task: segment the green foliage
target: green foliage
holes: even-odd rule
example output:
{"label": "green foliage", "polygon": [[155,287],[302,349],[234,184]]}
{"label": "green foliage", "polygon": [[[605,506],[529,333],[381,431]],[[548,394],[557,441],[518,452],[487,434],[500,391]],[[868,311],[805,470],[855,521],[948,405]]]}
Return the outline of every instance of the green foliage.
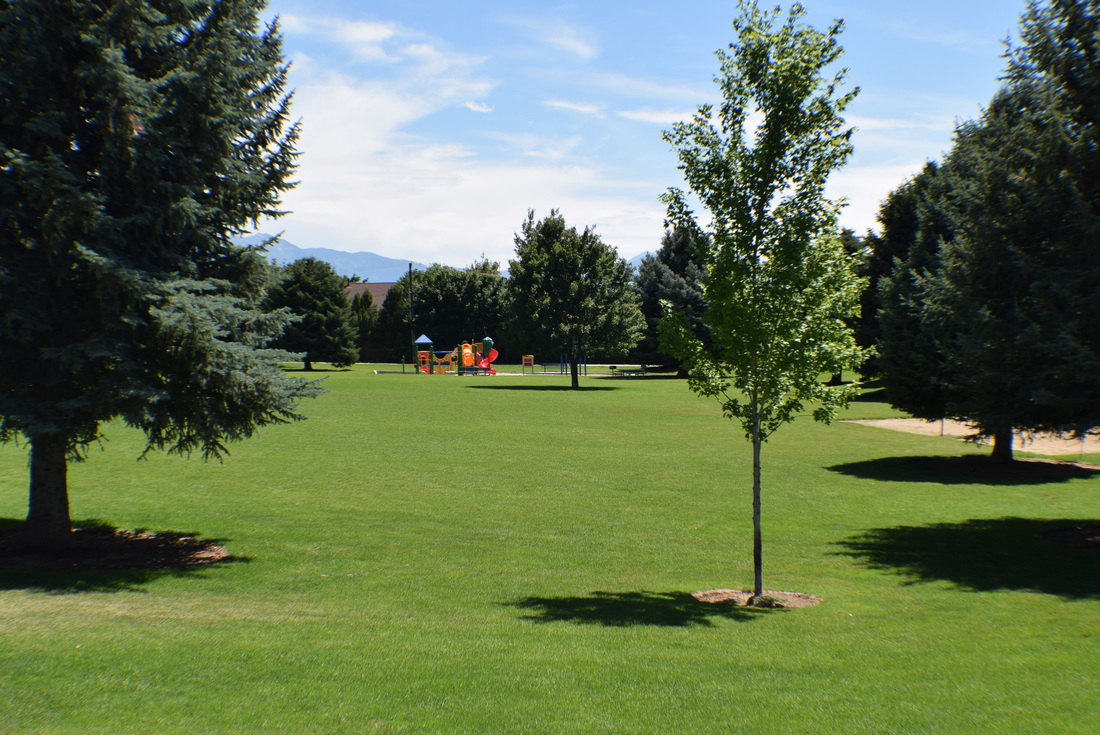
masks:
{"label": "green foliage", "polygon": [[289,100],[277,26],[259,27],[261,0],[118,2],[28,0],[0,3],[0,105],[0,440],[23,436],[43,454],[32,464],[30,521],[48,535],[68,532],[64,456],[75,457],[98,436],[98,424],[119,415],[148,433],[148,448],[219,455],[226,441],[247,437],[260,426],[296,418],[296,400],[315,389],[281,374],[273,365],[287,356],[261,347],[287,320],[286,314],[262,315],[254,306],[265,276],[257,254],[234,244],[232,239],[261,217],[279,215],[279,198],[291,185],[298,128],[287,124]]}
{"label": "green foliage", "polygon": [[268,291],[263,304],[269,310],[286,309],[301,318],[286,327],[276,344],[285,350],[303,354],[306,369],[310,370],[314,361],[328,362],[337,367],[345,367],[354,363],[358,356],[358,336],[355,320],[345,292],[345,280],[337,274],[330,264],[311,257],[298,260],[285,267],[281,275]]}
{"label": "green foliage", "polygon": [[579,234],[575,227],[567,227],[564,219],[556,209],[537,223],[532,209],[516,238],[516,259],[509,262],[512,314],[521,349],[530,352],[569,353],[576,387],[576,366],[582,349],[590,356],[599,354],[614,357],[624,354],[636,345],[643,333],[644,321],[633,286],[632,268],[589,227]]}
{"label": "green foliage", "polygon": [[378,309],[375,308],[372,295],[369,291],[363,291],[352,299],[350,306],[356,337],[356,345],[359,355],[359,361],[363,362],[367,361],[365,353],[373,347],[375,338],[375,332],[378,321]]}
{"label": "green foliage", "polygon": [[504,328],[507,282],[500,273],[498,263],[482,259],[463,270],[436,263],[413,275],[413,330],[409,327],[408,275],[403,276],[388,292],[378,322],[378,335],[397,357],[408,356],[411,348],[411,339],[423,333],[438,341],[435,346],[440,349],[448,349],[464,340],[479,340],[486,336],[499,338]]}
{"label": "green foliage", "polygon": [[[798,22],[805,11],[796,3],[782,26],[776,26],[778,11],[763,13],[753,4],[741,3],[742,16],[733,23],[739,39],[730,52],[718,51],[722,74],[718,79],[724,98],[716,128],[711,106],[702,106],[691,122],[677,124],[664,138],[676,148],[688,186],[710,214],[711,245],[705,251],[707,311],[703,319],[710,328],[718,354],[713,356],[685,330],[684,318],[671,311],[662,337],[688,361],[693,391],[718,398],[724,413],[740,422],[747,436],[764,438],[803,411],[807,401],[819,402],[814,417],[825,421],[853,395],[853,386],[822,386],[819,377],[857,365],[863,356],[844,321],[851,317],[862,285],[836,232],[836,205],[824,197],[825,178],[850,154],[849,133],[840,114],[856,92],[837,96],[844,72],[827,81],[820,75],[842,52],[835,40],[843,25],[839,22],[824,34]],[[702,231],[682,191],[672,188],[666,196],[670,220],[687,231]],[[751,135],[744,129],[754,110],[763,120]]]}
{"label": "green foliage", "polygon": [[[717,51],[722,73],[716,80],[724,95],[716,127],[713,108],[702,105],[691,122],[677,124],[663,136],[676,150],[688,186],[710,214],[711,243],[704,253],[706,313],[703,320],[711,330],[715,351],[707,350],[691,331],[687,317],[667,303],[660,342],[685,362],[692,391],[718,400],[724,415],[738,422],[753,445],[754,595],[762,591],[761,490],[761,443],[814,402],[813,418],[828,422],[855,394],[855,385],[824,385],[820,375],[837,375],[862,363],[866,352],[857,346],[848,322],[855,317],[863,281],[854,273],[859,261],[848,253],[837,229],[837,205],[823,195],[828,174],[843,163],[852,149],[840,114],[857,92],[838,95],[844,71],[826,81],[822,72],[840,57],[840,20],[825,34],[799,22],[806,10],[795,3],[782,25],[777,25],[779,9],[762,13],[755,3],[740,2],[741,15],[733,22],[738,39],[729,52]],[[670,222],[689,232],[702,232],[682,190],[671,188],[665,197]],[[745,130],[753,112],[762,118],[755,132]]]}
{"label": "green foliage", "polygon": [[661,302],[668,301],[674,310],[685,315],[689,322],[693,333],[706,345],[710,344],[709,330],[702,318],[707,305],[703,293],[705,270],[695,259],[695,253],[701,248],[705,249],[708,244],[697,245],[689,232],[677,229],[665,232],[660,248],[655,256],[646,255],[638,267],[636,286],[640,299],[640,307],[646,320],[646,332],[637,350],[642,362],[676,361],[673,356],[661,353],[657,327],[662,314]]}
{"label": "green foliage", "polygon": [[979,120],[959,126],[953,148],[936,175],[937,182],[919,197],[922,212],[906,258],[899,261],[883,289],[881,349],[885,383],[892,403],[926,419],[949,417],[973,422],[979,435],[995,436],[994,456],[1010,459],[1012,430],[1066,432],[1077,436],[1100,427],[1100,308],[1095,285],[1100,279],[1100,252],[1093,246],[1100,236],[1100,156],[1096,154],[1100,75],[1085,58],[1100,51],[1100,5],[1055,1],[1046,6],[1032,5],[1024,18],[1023,47],[1010,52],[1009,80]]}

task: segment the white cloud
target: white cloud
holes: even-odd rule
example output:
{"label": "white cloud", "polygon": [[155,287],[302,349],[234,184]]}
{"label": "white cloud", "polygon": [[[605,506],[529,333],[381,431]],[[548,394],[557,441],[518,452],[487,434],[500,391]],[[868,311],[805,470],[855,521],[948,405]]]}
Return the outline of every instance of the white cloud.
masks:
{"label": "white cloud", "polygon": [[694,114],[695,110],[668,109],[640,108],[632,110],[625,110],[617,112],[617,116],[634,121],[670,126],[675,123],[690,120]]}
{"label": "white cloud", "polygon": [[569,110],[585,114],[594,115],[595,117],[603,119],[607,116],[598,105],[572,102],[561,100],[549,100],[542,102],[545,106],[553,108]]}
{"label": "white cloud", "polygon": [[472,111],[480,113],[489,113],[493,111],[492,107],[484,103],[480,103],[468,100],[463,104],[466,108]]}

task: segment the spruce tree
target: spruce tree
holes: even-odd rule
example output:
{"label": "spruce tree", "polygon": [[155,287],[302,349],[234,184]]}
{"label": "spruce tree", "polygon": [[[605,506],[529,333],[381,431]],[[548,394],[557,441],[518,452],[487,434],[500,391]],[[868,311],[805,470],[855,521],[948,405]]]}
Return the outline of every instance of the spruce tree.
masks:
{"label": "spruce tree", "polygon": [[636,282],[642,312],[646,320],[646,331],[637,351],[648,361],[668,360],[678,364],[676,358],[662,351],[659,344],[658,325],[662,315],[662,302],[667,301],[673,308],[686,316],[693,332],[706,344],[710,344],[709,329],[702,318],[707,306],[702,292],[705,270],[697,261],[695,254],[710,245],[704,234],[702,243],[697,243],[690,232],[682,229],[673,229],[664,233],[657,255],[646,255],[639,265]]}
{"label": "spruce tree", "polygon": [[993,458],[1010,461],[1014,432],[1055,432],[1078,436],[1100,427],[1100,305],[1096,285],[1100,280],[1100,175],[1097,130],[1100,125],[1100,72],[1093,61],[1100,52],[1100,3],[1053,0],[1049,4],[1032,3],[1023,19],[1023,46],[1010,52],[1009,79],[979,120],[960,125],[952,150],[940,168],[936,195],[924,197],[925,214],[906,260],[898,263],[882,292],[880,352],[887,397],[893,404],[925,419],[954,418],[974,424],[977,436],[993,437]]}
{"label": "spruce tree", "polygon": [[260,255],[235,245],[232,238],[262,217],[278,216],[279,195],[292,186],[297,126],[288,125],[289,98],[278,28],[258,24],[263,0],[24,0],[0,5],[0,213],[0,441],[25,440],[30,449],[30,498],[26,529],[29,540],[41,546],[62,546],[71,538],[66,465],[98,438],[100,424],[118,416],[147,434],[147,449],[220,456],[227,442],[248,437],[265,424],[296,419],[296,400],[317,390],[303,381],[286,378],[277,365],[286,355],[264,347],[289,319],[285,313],[265,314],[254,308],[264,279]]}
{"label": "spruce tree", "polygon": [[291,352],[302,353],[305,371],[313,370],[313,362],[326,362],[340,368],[355,364],[358,354],[356,326],[350,304],[345,293],[345,281],[328,263],[309,257],[294,262],[285,267],[265,298],[264,305],[268,310],[286,309],[301,318],[287,325],[275,345]]}

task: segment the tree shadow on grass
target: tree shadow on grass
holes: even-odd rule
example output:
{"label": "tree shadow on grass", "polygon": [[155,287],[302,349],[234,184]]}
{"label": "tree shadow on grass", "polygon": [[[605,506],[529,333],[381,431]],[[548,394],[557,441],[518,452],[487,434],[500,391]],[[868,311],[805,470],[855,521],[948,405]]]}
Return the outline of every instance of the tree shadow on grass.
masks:
{"label": "tree shadow on grass", "polygon": [[97,519],[75,521],[70,548],[60,551],[45,551],[28,548],[21,532],[24,525],[22,520],[0,518],[0,590],[19,589],[61,594],[69,593],[142,591],[143,586],[161,577],[202,577],[201,570],[217,565],[249,561],[248,557],[229,555],[222,545],[228,539],[202,538],[197,533],[169,531],[122,530]]}
{"label": "tree shadow on grass", "polygon": [[834,465],[826,468],[831,471],[858,478],[892,482],[919,482],[951,485],[960,484],[978,484],[1008,486],[1049,484],[1100,476],[1100,470],[1079,464],[1049,460],[1019,460],[1007,463],[994,462],[988,456],[971,454],[953,457],[891,457]]}
{"label": "tree shadow on grass", "polygon": [[1068,600],[1100,597],[1100,520],[1080,519],[1034,519],[1007,517],[994,519],[972,519],[957,523],[940,523],[922,526],[902,526],[872,529],[837,543],[844,549],[838,554],[853,557],[872,569],[888,571],[908,578],[905,585],[942,580],[968,591],[1019,590],[1054,595]]}
{"label": "tree shadow on grass", "polygon": [[578,388],[573,388],[567,385],[525,385],[480,383],[475,385],[468,385],[467,387],[473,389],[503,390],[512,391],[531,391],[554,392],[586,392],[620,390],[620,386],[582,386]]}
{"label": "tree shadow on grass", "polygon": [[711,626],[716,618],[745,622],[777,611],[773,609],[740,607],[730,603],[714,603],[700,601],[687,592],[615,592],[594,591],[587,595],[558,597],[529,597],[505,604],[531,612],[521,618],[540,623],[565,622],[612,627],[652,626],[671,627]]}

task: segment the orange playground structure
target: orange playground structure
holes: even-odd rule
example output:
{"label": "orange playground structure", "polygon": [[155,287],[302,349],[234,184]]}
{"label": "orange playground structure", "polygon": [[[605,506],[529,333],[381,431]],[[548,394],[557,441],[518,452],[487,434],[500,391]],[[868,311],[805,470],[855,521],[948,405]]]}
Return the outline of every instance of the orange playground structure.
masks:
{"label": "orange playground structure", "polygon": [[478,342],[465,341],[450,351],[434,351],[432,342],[426,335],[422,335],[415,343],[418,348],[418,371],[427,374],[447,374],[468,375],[483,374],[496,375],[496,370],[490,366],[497,358],[499,353],[493,346],[493,339],[486,337]]}

